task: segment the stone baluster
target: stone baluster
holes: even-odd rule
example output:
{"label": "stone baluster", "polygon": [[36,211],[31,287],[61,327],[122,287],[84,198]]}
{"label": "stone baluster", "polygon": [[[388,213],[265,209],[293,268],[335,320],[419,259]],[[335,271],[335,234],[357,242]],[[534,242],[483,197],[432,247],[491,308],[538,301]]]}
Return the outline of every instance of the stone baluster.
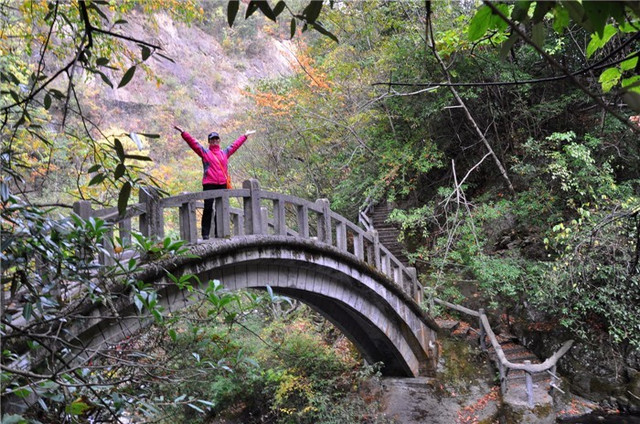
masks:
{"label": "stone baluster", "polygon": [[273,200],[273,206],[274,228],[274,235],[286,235],[287,233],[285,214],[285,204],[284,200],[278,198]]}
{"label": "stone baluster", "polygon": [[244,215],[240,213],[233,213],[231,218],[233,223],[233,235],[236,236],[240,236],[244,235],[245,228],[244,227]]}
{"label": "stone baluster", "polygon": [[132,227],[131,220],[132,219],[128,218],[123,220],[118,223],[118,230],[119,234],[120,242],[123,248],[131,245],[131,233]]}
{"label": "stone baluster", "polygon": [[143,236],[151,238],[162,239],[164,238],[164,225],[163,212],[160,203],[160,197],[158,191],[152,187],[142,187],[139,191],[139,201],[145,204],[146,208],[146,213],[140,215],[140,230]]}
{"label": "stone baluster", "polygon": [[370,232],[373,243],[372,249],[373,249],[372,253],[373,257],[373,264],[377,270],[381,270],[381,255],[380,246],[379,235],[377,230],[371,230]]}
{"label": "stone baluster", "polygon": [[332,232],[330,210],[330,204],[328,199],[318,199],[315,204],[322,210],[318,218],[318,233],[318,240],[331,245],[332,243]]}
{"label": "stone baluster", "polygon": [[304,239],[309,239],[309,222],[308,207],[305,205],[297,205],[297,216],[298,232],[298,236]]}
{"label": "stone baluster", "polygon": [[243,182],[243,188],[250,190],[249,197],[243,197],[244,209],[244,220],[245,235],[253,235],[262,234],[261,212],[260,203],[261,198],[260,191],[260,187],[258,181],[255,179],[251,179]]}
{"label": "stone baluster", "polygon": [[220,238],[229,238],[231,235],[230,212],[230,208],[229,195],[225,189],[222,194],[220,198],[216,199],[215,206],[216,232],[215,237]]}
{"label": "stone baluster", "polygon": [[364,238],[362,233],[358,232],[354,235],[353,244],[354,242],[354,254],[358,259],[363,260],[364,260]]}
{"label": "stone baluster", "polygon": [[406,270],[410,280],[410,293],[412,298],[419,304],[421,304],[423,300],[423,293],[419,286],[417,275],[417,271],[415,267],[407,267]]}
{"label": "stone baluster", "polygon": [[[533,385],[532,373],[527,370],[525,370],[526,391],[527,395],[527,399],[528,405],[531,410],[534,406]],[[531,361],[529,360],[525,360],[524,363],[526,365],[531,365]]]}
{"label": "stone baluster", "polygon": [[346,223],[339,219],[336,223],[336,246],[339,250],[347,252],[347,240]]}
{"label": "stone baluster", "polygon": [[179,215],[180,237],[190,243],[196,243],[198,238],[197,234],[196,211],[196,202],[192,201],[181,204],[179,211]]}

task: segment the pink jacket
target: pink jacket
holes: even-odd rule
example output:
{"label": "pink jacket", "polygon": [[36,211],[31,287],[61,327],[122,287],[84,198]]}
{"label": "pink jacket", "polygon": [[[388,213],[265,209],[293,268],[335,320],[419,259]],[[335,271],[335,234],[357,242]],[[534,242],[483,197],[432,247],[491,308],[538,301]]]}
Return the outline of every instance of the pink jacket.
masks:
{"label": "pink jacket", "polygon": [[[203,184],[226,184],[228,171],[228,159],[247,139],[246,135],[242,135],[229,146],[223,149],[218,145],[214,146],[210,149],[204,147],[186,131],[181,133],[182,138],[184,139],[192,150],[202,158],[204,173],[202,181]],[[224,169],[224,171],[220,169],[220,164]]]}

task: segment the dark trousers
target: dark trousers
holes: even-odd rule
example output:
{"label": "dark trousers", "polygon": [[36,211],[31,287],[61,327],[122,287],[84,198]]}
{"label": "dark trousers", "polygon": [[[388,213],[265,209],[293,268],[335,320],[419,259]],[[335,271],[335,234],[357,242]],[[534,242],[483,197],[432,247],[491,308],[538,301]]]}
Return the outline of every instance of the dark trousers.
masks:
{"label": "dark trousers", "polygon": [[[212,219],[212,216],[215,220],[215,215],[213,209],[214,199],[205,199],[201,225],[202,229],[202,233],[203,239],[209,238],[210,231]],[[203,184],[203,191],[212,190],[222,189],[226,189],[226,184]],[[214,222],[214,232],[213,236],[216,237],[216,230],[215,221]]]}

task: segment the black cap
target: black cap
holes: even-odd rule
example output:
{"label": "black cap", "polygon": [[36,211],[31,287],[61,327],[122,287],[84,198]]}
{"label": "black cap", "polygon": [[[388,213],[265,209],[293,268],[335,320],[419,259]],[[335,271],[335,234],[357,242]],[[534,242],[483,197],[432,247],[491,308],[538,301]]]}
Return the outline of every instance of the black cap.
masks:
{"label": "black cap", "polygon": [[208,135],[208,139],[219,138],[219,136],[217,132],[212,132]]}

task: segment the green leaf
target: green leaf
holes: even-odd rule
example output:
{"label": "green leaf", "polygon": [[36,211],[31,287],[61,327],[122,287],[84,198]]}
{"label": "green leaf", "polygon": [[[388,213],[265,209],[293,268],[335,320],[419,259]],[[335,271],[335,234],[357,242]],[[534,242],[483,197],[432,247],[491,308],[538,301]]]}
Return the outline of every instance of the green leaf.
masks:
{"label": "green leaf", "polygon": [[637,88],[639,93],[640,93],[640,75],[634,75],[634,76],[627,78],[623,79],[621,83],[622,87],[628,90],[636,91]]}
{"label": "green leaf", "polygon": [[230,27],[232,27],[238,12],[240,3],[239,0],[231,0],[228,2],[227,11],[227,20]]}
{"label": "green leaf", "polygon": [[51,106],[52,101],[51,97],[47,92],[44,97],[44,106],[45,110],[48,110]]}
{"label": "green leaf", "polygon": [[516,32],[513,32],[506,41],[502,44],[500,52],[500,58],[504,60],[507,56],[508,56],[509,52],[515,43],[520,37]]}
{"label": "green leaf", "polygon": [[120,161],[120,162],[124,162],[125,158],[125,154],[123,146],[119,139],[116,138],[114,141],[114,148],[118,157]]}
{"label": "green leaf", "polygon": [[106,177],[104,174],[101,173],[96,175],[89,181],[88,186],[96,185],[102,183]]}
{"label": "green leaf", "polygon": [[27,302],[24,306],[23,309],[22,314],[25,320],[28,321],[31,317],[33,309],[33,305],[31,303]]}
{"label": "green leaf", "polygon": [[134,65],[126,71],[123,77],[118,86],[118,88],[124,87],[127,83],[128,84],[134,75],[135,74],[136,66]]}
{"label": "green leaf", "polygon": [[469,23],[468,36],[469,41],[475,41],[481,38],[486,32],[491,22],[492,16],[492,11],[488,6],[484,5],[478,10]]}
{"label": "green leaf", "polygon": [[[24,388],[20,388],[13,391],[13,394],[22,399],[24,399],[33,393],[31,389],[27,387],[22,387]],[[4,423],[4,419],[2,422]]]}
{"label": "green leaf", "polygon": [[276,16],[273,11],[269,5],[267,1],[257,1],[256,3],[263,14],[269,19],[275,22],[276,22]]}
{"label": "green leaf", "polygon": [[252,15],[257,9],[258,11],[258,6],[257,1],[250,1],[247,7],[245,18],[246,19]]}
{"label": "green leaf", "polygon": [[110,80],[103,72],[96,70],[95,73],[96,73],[101,77],[102,81],[106,84],[111,88],[113,88],[113,84]]}
{"label": "green leaf", "polygon": [[273,10],[274,14],[276,17],[280,15],[281,12],[285,9],[286,3],[282,0],[280,0],[275,6]]}
{"label": "green leaf", "polygon": [[149,58],[151,54],[151,49],[147,46],[145,45],[141,45],[141,56],[143,61],[145,61]]}
{"label": "green leaf", "polygon": [[295,18],[293,18],[291,19],[290,28],[291,37],[292,39],[295,35],[296,29],[296,22]]}
{"label": "green leaf", "polygon": [[68,414],[75,415],[81,415],[87,410],[91,408],[88,404],[85,403],[80,400],[77,400],[66,406],[65,410]]}
{"label": "green leaf", "polygon": [[564,30],[570,23],[569,15],[569,11],[565,8],[558,4],[553,10],[554,16],[553,26],[553,30],[561,34]]}
{"label": "green leaf", "polygon": [[303,12],[303,16],[307,23],[314,23],[319,16],[323,5],[323,0],[312,0],[305,8]]}
{"label": "green leaf", "polygon": [[599,77],[599,81],[602,85],[603,92],[609,92],[612,88],[614,86],[618,83],[621,77],[622,73],[620,69],[616,67],[606,69]]}
{"label": "green leaf", "polygon": [[20,100],[18,95],[15,91],[11,90],[9,90],[9,93],[13,100],[17,103],[19,103]]}
{"label": "green leaf", "polygon": [[620,67],[622,71],[627,71],[635,69],[637,65],[638,61],[638,56],[635,56],[620,63]]}
{"label": "green leaf", "polygon": [[[490,21],[489,28],[494,28],[500,31],[504,31],[508,27],[508,23],[502,19],[500,15],[496,14],[492,14]],[[509,6],[506,4],[501,3],[493,5],[505,16],[509,16]]]}
{"label": "green leaf", "polygon": [[542,47],[544,46],[545,36],[545,32],[544,23],[542,22],[538,22],[533,26],[532,31],[532,40],[537,46]]}
{"label": "green leaf", "polygon": [[101,57],[96,60],[96,65],[101,66],[105,66],[109,63],[109,59],[105,57]]}
{"label": "green leaf", "polygon": [[603,36],[605,24],[610,15],[611,11],[609,2],[605,1],[585,1],[581,3],[585,13],[591,25],[593,30],[601,36]]}
{"label": "green leaf", "polygon": [[116,167],[116,168],[114,172],[114,177],[116,180],[122,177],[124,174],[126,170],[126,169],[125,165],[123,163],[119,163]]}
{"label": "green leaf", "polygon": [[121,216],[125,214],[128,202],[131,192],[131,182],[125,182],[120,191],[118,198],[118,211]]}
{"label": "green leaf", "polygon": [[141,133],[138,135],[141,135],[148,138],[155,139],[161,138],[159,134],[147,133]]}
{"label": "green leaf", "polygon": [[327,36],[333,40],[337,43],[339,43],[339,41],[337,37],[333,34],[324,28],[320,22],[316,21],[316,22],[312,24],[312,26],[315,30],[324,35]]}
{"label": "green leaf", "polygon": [[536,7],[533,14],[532,22],[537,23],[542,22],[545,16],[554,5],[554,2],[544,1],[536,1]]}
{"label": "green leaf", "polygon": [[103,166],[99,164],[96,164],[92,166],[87,170],[88,173],[92,173],[97,171]]}
{"label": "green leaf", "polygon": [[177,338],[177,334],[175,330],[174,329],[170,329],[169,328],[168,333],[170,337],[173,342],[176,342]]}
{"label": "green leaf", "polygon": [[511,19],[517,22],[521,22],[528,17],[528,12],[530,8],[532,1],[517,1],[515,5],[511,14]]}
{"label": "green leaf", "polygon": [[125,157],[125,158],[134,160],[151,161],[153,160],[151,158],[147,156],[137,155],[126,154]]}
{"label": "green leaf", "polygon": [[617,29],[612,25],[606,25],[603,31],[602,35],[595,33],[591,34],[591,39],[587,47],[586,52],[587,58],[590,58],[597,50],[601,48],[617,33]]}
{"label": "green leaf", "polygon": [[574,1],[563,2],[563,5],[567,10],[570,16],[575,22],[589,30],[593,29],[592,28],[589,22],[586,21],[586,16],[582,4]]}

